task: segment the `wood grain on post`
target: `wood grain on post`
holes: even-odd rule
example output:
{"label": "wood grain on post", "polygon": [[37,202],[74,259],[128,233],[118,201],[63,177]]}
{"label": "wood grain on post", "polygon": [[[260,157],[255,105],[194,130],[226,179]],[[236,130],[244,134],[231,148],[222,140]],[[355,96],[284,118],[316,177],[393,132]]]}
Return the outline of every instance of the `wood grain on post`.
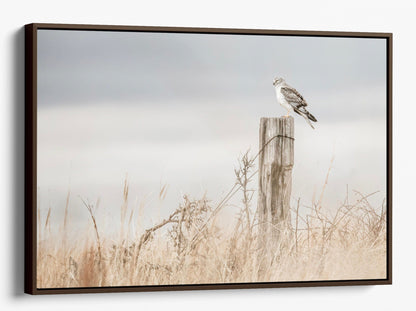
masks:
{"label": "wood grain on post", "polygon": [[294,162],[294,121],[293,117],[283,117],[279,118],[261,118],[260,125],[259,152],[259,177],[258,200],[259,238],[259,249],[264,250],[259,253],[263,260],[281,244],[284,237],[290,236],[290,202],[292,183],[292,170]]}

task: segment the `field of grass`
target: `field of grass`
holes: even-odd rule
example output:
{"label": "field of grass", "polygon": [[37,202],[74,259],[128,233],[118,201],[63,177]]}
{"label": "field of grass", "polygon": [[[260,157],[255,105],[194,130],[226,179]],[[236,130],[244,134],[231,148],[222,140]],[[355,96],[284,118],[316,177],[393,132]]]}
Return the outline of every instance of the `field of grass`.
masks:
{"label": "field of grass", "polygon": [[[291,212],[291,225],[282,232],[278,241],[267,240],[259,236],[258,216],[251,212],[252,199],[256,192],[250,187],[256,174],[253,163],[255,158],[249,159],[247,152],[241,159],[239,168],[235,170],[236,182],[222,200],[214,206],[206,197],[195,199],[185,194],[177,209],[170,216],[148,228],[133,225],[133,208],[129,204],[129,186],[126,180],[124,186],[124,198],[120,205],[121,228],[117,237],[107,236],[97,221],[99,210],[99,201],[93,204],[82,201],[90,216],[91,230],[86,231],[83,240],[68,239],[71,225],[68,221],[69,205],[69,193],[65,213],[65,219],[59,234],[51,234],[49,229],[52,209],[43,217],[38,213],[37,284],[39,288],[89,287],[110,286],[251,282],[368,279],[386,278],[386,220],[385,203],[377,207],[372,207],[368,200],[372,194],[366,195],[356,192],[348,194],[343,204],[336,209],[322,206],[322,199],[325,189],[324,185],[319,201],[306,205],[295,199]],[[236,216],[226,227],[219,220],[222,210],[228,206],[229,199],[238,195],[242,197],[240,206],[233,206]],[[167,187],[162,187],[159,194],[161,201],[166,194]]]}

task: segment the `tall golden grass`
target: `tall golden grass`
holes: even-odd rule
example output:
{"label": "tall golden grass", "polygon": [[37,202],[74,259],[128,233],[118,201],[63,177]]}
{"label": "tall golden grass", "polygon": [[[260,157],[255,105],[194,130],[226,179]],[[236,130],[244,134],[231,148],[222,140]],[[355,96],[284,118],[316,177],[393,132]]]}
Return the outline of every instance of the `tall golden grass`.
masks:
{"label": "tall golden grass", "polygon": [[[344,203],[336,209],[321,206],[327,178],[318,201],[306,207],[298,199],[292,209],[292,224],[284,238],[269,245],[261,245],[257,218],[251,211],[251,202],[255,192],[250,186],[256,173],[253,165],[255,158],[250,158],[246,152],[235,170],[236,183],[219,203],[214,206],[205,196],[196,200],[185,194],[178,208],[164,220],[144,230],[137,226],[132,231],[133,209],[128,205],[129,186],[126,178],[123,190],[123,198],[120,210],[121,222],[119,237],[107,237],[101,229],[96,216],[99,211],[99,200],[94,204],[82,201],[89,214],[93,235],[87,232],[82,240],[71,240],[67,232],[71,229],[68,221],[69,191],[66,202],[62,235],[50,234],[50,208],[44,221],[38,216],[37,281],[38,288],[52,288],[182,284],[209,283],[264,282],[327,280],[377,279],[386,278],[386,216],[384,202],[381,207],[374,208],[367,199],[373,194],[365,195],[354,191],[354,199],[347,197]],[[235,207],[237,218],[225,228],[218,220],[221,211],[239,191],[242,197],[241,206]],[[159,192],[159,199],[163,200],[168,189],[165,185]],[[269,252],[262,252],[266,246]]]}

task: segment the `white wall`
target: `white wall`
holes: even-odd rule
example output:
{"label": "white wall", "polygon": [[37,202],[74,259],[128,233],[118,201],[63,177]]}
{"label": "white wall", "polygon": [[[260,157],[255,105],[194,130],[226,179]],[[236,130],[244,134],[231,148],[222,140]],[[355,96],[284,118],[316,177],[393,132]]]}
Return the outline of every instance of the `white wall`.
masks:
{"label": "white wall", "polygon": [[[267,307],[274,309],[287,307],[293,310],[363,310],[367,308],[377,310],[412,309],[415,272],[414,255],[415,244],[413,239],[416,214],[414,206],[414,175],[416,171],[414,143],[416,104],[413,94],[416,68],[414,32],[416,24],[414,17],[416,1],[372,1],[353,0],[345,1],[284,1],[281,5],[278,0],[270,1],[229,1],[213,0],[201,2],[180,0],[174,1],[154,1],[150,4],[138,1],[71,0],[57,1],[46,0],[31,1],[15,0],[2,3],[0,11],[0,136],[1,140],[0,167],[2,174],[0,189],[1,208],[0,227],[1,254],[0,259],[0,310],[74,310],[91,310],[95,307],[105,310],[128,308],[160,310],[165,309],[247,309]],[[394,286],[251,290],[145,293],[45,296],[34,297],[23,294],[23,79],[23,25],[32,22],[182,26],[321,30],[394,32],[394,188]]]}

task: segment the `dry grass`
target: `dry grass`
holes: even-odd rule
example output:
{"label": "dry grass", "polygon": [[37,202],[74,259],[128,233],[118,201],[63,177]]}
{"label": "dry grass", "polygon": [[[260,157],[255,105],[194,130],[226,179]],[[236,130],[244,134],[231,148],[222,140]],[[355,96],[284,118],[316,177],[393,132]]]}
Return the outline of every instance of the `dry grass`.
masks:
{"label": "dry grass", "polygon": [[[67,230],[71,230],[67,219],[69,191],[65,210],[64,231],[58,236],[50,233],[50,208],[44,222],[38,214],[38,238],[37,284],[39,288],[143,285],[277,281],[333,280],[358,279],[378,279],[386,277],[386,216],[384,203],[379,209],[372,207],[367,199],[373,194],[365,195],[354,191],[354,201],[347,195],[345,202],[336,210],[323,208],[322,203],[325,186],[318,202],[314,202],[309,206],[302,205],[299,198],[292,210],[292,225],[284,241],[273,242],[273,245],[259,245],[260,240],[257,235],[257,219],[251,212],[251,202],[254,192],[249,186],[256,172],[252,172],[255,158],[250,159],[247,152],[241,159],[239,168],[235,170],[236,183],[219,203],[213,206],[207,198],[195,199],[185,196],[177,209],[168,217],[152,227],[131,232],[133,209],[128,206],[129,185],[125,180],[121,210],[121,226],[119,238],[113,239],[104,235],[96,219],[99,201],[95,205],[83,201],[90,215],[93,234],[86,232],[86,237],[81,241],[67,241]],[[243,205],[235,207],[237,218],[232,223],[233,230],[227,230],[218,224],[217,216],[237,192],[241,193]],[[257,259],[262,247],[268,247],[267,258],[263,258],[267,264],[260,274],[260,265]],[[160,192],[159,199],[163,200],[167,190],[165,185]],[[144,205],[140,205],[139,215],[143,210]]]}

